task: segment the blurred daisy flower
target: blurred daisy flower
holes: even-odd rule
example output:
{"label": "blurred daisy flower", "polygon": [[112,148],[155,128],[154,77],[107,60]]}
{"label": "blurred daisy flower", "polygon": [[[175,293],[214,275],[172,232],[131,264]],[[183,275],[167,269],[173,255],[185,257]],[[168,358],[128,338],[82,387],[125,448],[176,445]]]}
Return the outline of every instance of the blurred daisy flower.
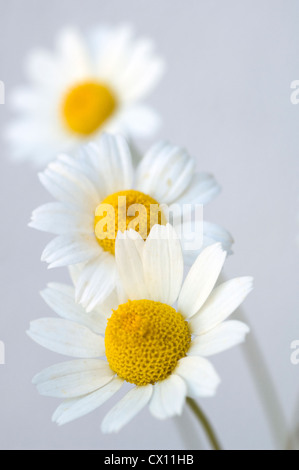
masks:
{"label": "blurred daisy flower", "polygon": [[57,47],[55,52],[42,49],[33,51],[26,62],[26,69],[31,83],[15,91],[12,97],[12,103],[20,115],[8,127],[6,135],[12,145],[13,155],[16,159],[30,159],[38,166],[43,166],[54,158],[61,151],[73,151],[84,141],[97,138],[103,131],[118,132],[132,138],[150,136],[159,128],[160,120],[157,114],[149,107],[140,103],[156,85],[164,71],[164,61],[156,55],[152,41],[147,39],[135,39],[130,27],[107,28],[101,27],[86,37],[74,28],[63,29],[57,38]]}
{"label": "blurred daisy flower", "polygon": [[[133,168],[130,150],[124,137],[104,134],[97,144],[90,144],[84,147],[77,159],[62,155],[45,170],[39,177],[45,187],[58,202],[51,202],[40,207],[33,212],[30,226],[43,231],[59,235],[46,246],[41,258],[52,267],[81,265],[81,271],[76,280],[76,300],[81,303],[88,312],[111,293],[117,284],[117,275],[115,259],[115,239],[118,232],[132,228],[140,232],[145,240],[154,224],[164,225],[170,221],[165,208],[174,206],[176,210],[187,206],[193,208],[197,205],[206,204],[218,194],[220,189],[212,175],[195,172],[195,160],[182,148],[163,142],[153,146],[144,157],[137,168]],[[192,233],[194,218],[182,218],[175,215],[172,221],[177,231],[181,231],[185,258],[191,264],[203,247],[219,241],[225,250],[230,251],[232,239],[228,232],[217,225],[205,221],[201,227],[203,234],[197,249],[189,250],[189,240],[183,235]],[[106,222],[106,207],[111,208],[114,216],[111,230]],[[132,227],[135,219],[136,204],[143,217],[138,226]],[[156,208],[153,214],[152,207]]]}
{"label": "blurred daisy flower", "polygon": [[29,336],[39,344],[57,353],[79,358],[50,367],[37,375],[33,380],[42,395],[66,399],[54,413],[53,420],[61,425],[87,414],[100,406],[120,390],[125,382],[133,385],[105,417],[102,423],[102,431],[106,433],[117,432],[148,404],[152,416],[162,419],[181,414],[187,396],[193,398],[214,396],[220,380],[213,366],[206,358],[241,343],[250,329],[240,321],[225,321],[243,301],[252,288],[252,277],[237,278],[214,287],[227,257],[220,244],[209,246],[200,254],[183,282],[183,257],[180,243],[173,228],[168,224],[154,226],[145,242],[137,232],[130,230],[116,240],[116,261],[121,281],[121,289],[103,305],[99,305],[91,315],[87,315],[81,306],[75,303],[73,288],[62,285],[50,285],[42,294],[45,300],[62,319],[49,318],[36,320],[30,324]]}

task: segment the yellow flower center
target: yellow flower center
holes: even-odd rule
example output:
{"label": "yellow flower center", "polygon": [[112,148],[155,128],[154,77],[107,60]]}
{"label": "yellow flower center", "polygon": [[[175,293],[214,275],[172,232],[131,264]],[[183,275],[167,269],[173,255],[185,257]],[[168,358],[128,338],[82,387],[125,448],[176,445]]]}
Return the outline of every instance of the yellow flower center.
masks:
{"label": "yellow flower center", "polygon": [[191,343],[191,336],[188,325],[181,314],[168,305],[150,300],[134,300],[121,305],[114,311],[108,322],[105,334],[106,357],[111,368],[117,375],[128,382],[141,386],[152,384],[165,379],[174,371],[179,360],[185,356]]}
{"label": "yellow flower center", "polygon": [[145,241],[152,227],[156,224],[165,225],[167,221],[163,212],[157,201],[151,197],[141,192],[134,190],[127,190],[112,194],[105,198],[97,208],[95,212],[94,230],[98,242],[104,250],[113,254],[115,253],[115,241],[118,231],[124,232],[130,228],[138,232]]}
{"label": "yellow flower center", "polygon": [[106,84],[91,81],[89,82],[82,83],[70,89],[65,98],[62,105],[62,112],[65,124],[73,132],[82,136],[88,136],[98,130],[104,123],[114,112],[117,106],[117,101],[115,95]]}

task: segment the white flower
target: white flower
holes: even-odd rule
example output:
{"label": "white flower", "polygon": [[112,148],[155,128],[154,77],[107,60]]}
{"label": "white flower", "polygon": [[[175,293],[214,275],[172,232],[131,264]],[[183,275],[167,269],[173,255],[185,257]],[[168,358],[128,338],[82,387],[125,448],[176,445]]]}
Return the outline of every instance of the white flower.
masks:
{"label": "white flower", "polygon": [[36,165],[44,167],[46,163],[55,158],[58,152],[72,152],[84,141],[97,138],[103,131],[118,132],[130,137],[151,136],[160,124],[160,120],[156,113],[147,106],[140,103],[155,86],[163,73],[164,61],[155,54],[152,41],[145,39],[135,40],[131,28],[125,26],[114,28],[101,27],[86,37],[74,28],[63,29],[57,38],[57,51],[49,51],[41,49],[33,51],[26,62],[30,85],[16,90],[12,97],[12,102],[20,116],[7,128],[7,137],[12,144],[13,156],[18,159],[31,159]]}
{"label": "white flower", "polygon": [[[42,255],[42,259],[48,263],[50,267],[82,265],[81,271],[76,278],[76,299],[89,311],[110,294],[117,284],[116,264],[114,255],[115,239],[119,228],[117,219],[112,240],[102,240],[101,235],[109,232],[96,233],[99,221],[104,220],[96,215],[98,207],[102,208],[107,202],[118,212],[120,194],[126,198],[124,227],[122,231],[133,227],[128,225],[133,221],[131,217],[126,217],[127,209],[135,203],[142,203],[146,209],[145,221],[150,219],[150,204],[176,204],[180,207],[187,203],[193,204],[205,204],[219,192],[219,187],[214,178],[208,174],[194,172],[195,162],[184,149],[162,142],[152,147],[145,156],[135,171],[129,148],[124,137],[104,134],[97,145],[90,144],[82,149],[81,157],[74,159],[65,155],[60,156],[55,162],[50,163],[44,173],[40,174],[40,179],[45,188],[60,202],[52,202],[40,207],[33,212],[30,226],[59,236],[48,244]],[[203,228],[203,246],[220,241],[225,249],[229,250],[232,242],[230,235],[219,226],[204,221]],[[186,257],[194,260],[199,250],[185,251]],[[184,228],[188,234],[193,219],[184,221]],[[175,229],[181,228],[181,220],[174,219]],[[147,232],[143,238],[148,235],[150,227],[146,225]],[[183,244],[189,241],[182,239]]]}
{"label": "white flower", "polygon": [[66,399],[54,413],[53,420],[61,425],[80,417],[94,410],[115,394],[126,381],[134,385],[111,410],[101,423],[103,432],[117,432],[148,404],[151,414],[161,420],[181,413],[187,395],[193,398],[214,396],[220,380],[207,357],[225,350],[243,341],[249,330],[245,324],[235,320],[225,321],[243,301],[252,288],[252,277],[237,278],[215,287],[216,282],[224,263],[226,255],[219,244],[210,245],[198,257],[183,283],[183,259],[181,247],[173,229],[169,224],[165,226],[155,225],[145,243],[137,232],[131,230],[116,240],[116,259],[124,293],[110,297],[109,301],[89,315],[74,301],[74,289],[63,285],[51,285],[43,293],[43,297],[62,319],[49,318],[32,321],[28,334],[34,341],[54,352],[81,359],[52,366],[36,376],[33,381],[42,395]]}

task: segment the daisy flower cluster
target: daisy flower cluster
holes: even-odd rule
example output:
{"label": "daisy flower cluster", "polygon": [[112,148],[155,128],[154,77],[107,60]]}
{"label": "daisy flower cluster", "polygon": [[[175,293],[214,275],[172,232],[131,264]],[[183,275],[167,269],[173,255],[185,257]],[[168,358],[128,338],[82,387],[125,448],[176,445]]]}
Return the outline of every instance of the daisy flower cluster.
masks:
{"label": "daisy flower cluster", "polygon": [[41,293],[46,303],[59,317],[42,318],[31,323],[28,334],[38,345],[73,359],[53,366],[36,375],[33,381],[42,395],[64,399],[53,415],[53,421],[61,425],[87,414],[104,404],[126,384],[130,389],[107,414],[102,423],[103,433],[118,432],[147,404],[152,415],[159,419],[181,414],[186,398],[211,397],[216,392],[220,379],[211,362],[207,358],[243,342],[249,329],[245,323],[228,319],[252,290],[252,277],[239,277],[221,284],[219,277],[227,255],[232,251],[233,238],[225,228],[202,219],[200,208],[219,195],[220,187],[213,175],[196,170],[196,160],[182,147],[163,141],[154,144],[137,163],[132,152],[132,142],[136,137],[152,135],[159,123],[159,116],[140,102],[156,84],[164,69],[164,61],[155,54],[152,42],[146,39],[135,40],[129,27],[100,28],[86,37],[74,29],[66,29],[58,36],[56,53],[38,50],[28,58],[27,69],[32,84],[14,93],[13,101],[19,113],[19,119],[10,125],[7,135],[13,145],[15,156],[22,159],[29,158],[37,165],[48,165],[39,175],[41,183],[54,199],[33,211],[30,226],[55,236],[43,250],[42,259],[51,268],[68,267],[73,285],[51,284]]}
{"label": "daisy flower cluster", "polygon": [[[115,260],[115,238],[122,225],[125,231],[134,222],[136,203],[144,208],[146,225],[143,239],[150,233],[150,209],[156,206],[161,208],[161,212],[156,214],[158,223],[166,223],[167,219],[166,207],[176,207],[173,224],[177,231],[187,235],[191,233],[194,217],[184,218],[178,217],[177,209],[182,209],[187,203],[192,210],[198,205],[206,204],[218,194],[220,189],[218,184],[212,175],[195,171],[195,160],[184,149],[161,141],[149,150],[136,168],[133,164],[130,149],[124,137],[104,134],[100,139],[98,144],[92,143],[82,148],[80,154],[76,159],[66,155],[59,156],[57,160],[49,164],[46,170],[39,175],[43,185],[57,201],[45,204],[33,212],[30,224],[34,228],[52,233],[57,236],[46,246],[41,258],[52,268],[61,266],[80,267],[80,272],[76,284],[76,300],[82,304],[88,312],[112,292],[116,285],[118,276]],[[233,240],[229,233],[218,225],[205,221],[202,225],[203,235],[202,243],[197,250],[188,250],[188,236],[181,238],[186,262],[193,262],[202,248],[216,242],[220,242],[225,250],[230,251]],[[115,221],[111,234],[107,233],[109,229],[102,226],[106,224],[106,205],[114,209]],[[124,218],[120,218],[122,199],[124,203]],[[134,209],[132,215],[128,215],[130,207]]]}
{"label": "daisy flower cluster", "polygon": [[153,42],[149,39],[135,39],[132,28],[126,26],[116,27],[99,27],[84,36],[77,28],[66,28],[60,32],[57,38],[55,51],[50,51],[39,48],[31,52],[26,61],[26,68],[29,84],[16,90],[12,97],[12,103],[19,116],[9,125],[6,136],[11,145],[14,158],[18,160],[31,160],[35,166],[43,167],[46,163],[54,159],[59,152],[74,152],[82,143],[97,139],[104,131],[115,133],[120,132],[130,138],[150,136],[160,127],[160,117],[155,111],[142,102],[154,88],[162,75],[165,67],[164,61],[155,53]]}
{"label": "daisy flower cluster", "polygon": [[225,261],[226,254],[218,243],[202,250],[183,283],[184,267],[182,249],[173,227],[154,225],[146,241],[135,230],[126,231],[124,236],[116,239],[115,254],[120,280],[120,289],[103,304],[99,304],[92,314],[87,315],[85,310],[75,302],[75,291],[73,287],[56,284],[50,285],[42,294],[45,300],[61,318],[44,318],[32,322],[28,334],[37,343],[57,353],[77,358],[51,367],[38,374],[33,380],[41,394],[65,399],[53,415],[53,420],[61,425],[87,414],[100,406],[120,390],[125,381],[133,386],[108,413],[101,424],[104,433],[117,432],[148,404],[152,416],[162,419],[181,414],[186,396],[195,398],[213,396],[220,382],[219,376],[212,365],[206,358],[229,348],[243,341],[249,329],[244,323],[235,320],[225,321],[242,302],[253,287],[251,277],[237,278],[214,287]]}
{"label": "daisy flower cluster", "polygon": [[[242,302],[252,288],[252,278],[246,277],[238,278],[216,286],[227,252],[231,250],[232,238],[226,230],[209,222],[203,222],[203,242],[200,248],[190,252],[185,248],[186,240],[179,235],[178,226],[186,223],[191,231],[192,218],[182,222],[175,211],[174,223],[169,223],[165,206],[175,204],[180,208],[190,200],[191,207],[207,202],[219,193],[219,187],[212,175],[196,172],[194,159],[182,148],[163,142],[153,145],[137,167],[133,166],[129,147],[123,136],[103,134],[98,144],[92,143],[82,148],[76,159],[62,154],[40,174],[41,182],[57,201],[48,203],[33,212],[30,225],[36,229],[53,232],[56,236],[45,248],[41,258],[51,267],[68,266],[74,286],[52,285],[42,294],[45,300],[61,318],[47,318],[32,322],[28,334],[34,341],[55,352],[77,358],[72,361],[56,365],[37,375],[33,380],[41,394],[66,399],[53,415],[54,422],[63,424],[88,413],[101,405],[119,390],[125,381],[133,387],[107,415],[102,424],[103,432],[117,432],[147,404],[152,414],[162,419],[181,413],[186,397],[213,396],[220,380],[212,365],[206,358],[242,342],[249,330],[245,324],[236,320],[225,321]],[[151,206],[159,208],[153,225],[151,225]],[[139,215],[133,229],[135,213],[129,210],[137,205]],[[184,267],[191,261],[192,266],[184,281]],[[140,204],[145,210],[140,220]],[[113,208],[111,218],[108,208]],[[109,230],[110,218],[114,220]]]}

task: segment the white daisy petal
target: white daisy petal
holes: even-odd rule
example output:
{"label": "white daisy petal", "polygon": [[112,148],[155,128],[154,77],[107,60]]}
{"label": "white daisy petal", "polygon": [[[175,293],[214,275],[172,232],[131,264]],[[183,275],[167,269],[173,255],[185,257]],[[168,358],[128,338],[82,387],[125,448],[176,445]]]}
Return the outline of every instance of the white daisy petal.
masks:
{"label": "white daisy petal", "polygon": [[231,255],[232,251],[232,245],[234,241],[230,233],[218,225],[207,222],[194,214],[190,219],[187,218],[181,222],[180,220],[175,218],[173,224],[177,232],[180,236],[184,257],[185,263],[189,266],[193,265],[200,253],[207,247],[216,243],[221,243],[222,249]]}
{"label": "white daisy petal", "polygon": [[78,209],[92,213],[99,203],[100,201],[100,194],[88,177],[86,177],[82,171],[79,171],[64,164],[61,160],[58,159],[54,162],[50,163],[45,171],[39,174],[40,181],[43,185],[53,197],[60,201],[74,206]]}
{"label": "white daisy petal", "polygon": [[38,391],[42,395],[60,398],[70,398],[79,397],[97,390],[110,382],[115,374],[110,368],[107,362],[99,360],[77,360],[55,365],[41,372],[34,377],[33,382],[37,387]]}
{"label": "white daisy petal", "polygon": [[198,257],[194,264],[191,268],[183,285],[178,301],[178,310],[187,318],[191,317],[198,312],[209,296],[218,278],[224,263],[226,256],[226,252],[223,251],[220,244],[215,244],[205,249]]}
{"label": "white daisy petal", "polygon": [[144,245],[144,241],[138,233],[130,229],[123,234],[119,233],[116,239],[115,248],[115,258],[118,271],[123,287],[129,299],[136,300],[145,299],[149,297],[148,287],[144,277],[142,260]]}
{"label": "white daisy petal", "polygon": [[213,199],[218,195],[221,189],[214,177],[215,176],[205,173],[195,173],[192,178],[192,180],[185,192],[180,195],[176,202],[182,204],[200,204],[205,205]]}
{"label": "white daisy petal", "polygon": [[195,334],[201,334],[206,332],[217,326],[217,325],[225,320],[235,311],[244,300],[253,288],[253,277],[239,277],[226,282],[216,287],[201,310],[192,318],[190,323],[192,330]]}
{"label": "white daisy petal", "polygon": [[140,43],[139,47],[136,47],[130,62],[127,67],[126,74],[121,78],[120,85],[124,93],[124,99],[129,102],[138,100],[142,97],[145,97],[153,88],[160,79],[165,70],[165,64],[163,60],[153,56],[150,49],[152,49],[152,42],[148,40]]}
{"label": "white daisy petal", "polygon": [[53,416],[52,420],[59,425],[63,425],[81,417],[93,411],[99,407],[112,397],[122,386],[124,381],[117,377],[115,377],[108,383],[94,392],[82,397],[76,399],[72,399],[68,400],[60,405],[57,409]]}
{"label": "white daisy petal", "polygon": [[78,401],[78,398],[69,398],[62,402],[56,409],[52,416],[52,422],[58,422],[59,417],[63,415],[62,414],[68,411],[71,407],[73,405]]}
{"label": "white daisy petal", "polygon": [[148,290],[150,299],[172,305],[177,300],[182,283],[184,270],[182,251],[180,242],[177,238],[175,230],[167,223],[167,226],[155,225],[152,229],[145,243],[143,254],[143,265],[145,280]]}
{"label": "white daisy petal", "polygon": [[208,332],[193,339],[187,355],[208,357],[231,348],[236,345],[244,342],[246,336],[250,331],[247,325],[239,321],[227,321],[217,326]]}
{"label": "white daisy petal", "polygon": [[130,188],[133,182],[133,170],[132,159],[129,146],[123,136],[113,136],[105,133],[98,142],[98,147],[99,163],[102,175],[105,175],[105,191],[107,195]]}
{"label": "white daisy petal", "polygon": [[83,268],[84,268],[84,263],[82,264],[72,265],[68,266],[68,270],[69,272],[70,278],[74,286],[77,284],[78,280]]}
{"label": "white daisy petal", "polygon": [[161,119],[159,115],[152,109],[146,106],[136,105],[128,108],[125,108],[123,112],[120,113],[118,119],[128,135],[132,135],[133,134],[139,137],[146,137],[156,133],[161,126]]}
{"label": "white daisy petal", "polygon": [[102,311],[96,310],[88,315],[82,306],[75,302],[75,291],[74,287],[61,284],[50,283],[46,289],[41,292],[41,295],[45,302],[61,317],[67,320],[74,321],[87,327],[97,334],[104,334],[107,323],[107,316]]}
{"label": "white daisy petal", "polygon": [[31,322],[29,331],[27,332],[31,339],[42,346],[54,352],[72,357],[85,358],[94,358],[104,356],[105,353],[104,338],[93,333],[89,329],[84,326],[64,319],[48,318],[42,318]]}
{"label": "white daisy petal", "polygon": [[63,235],[57,237],[47,245],[42,254],[41,260],[49,263],[49,268],[57,267],[75,264],[82,263],[94,258],[98,257],[101,250],[96,241],[94,234],[89,234],[75,233],[77,234]]}
{"label": "white daisy petal", "polygon": [[103,252],[101,255],[96,257],[85,264],[80,274],[76,284],[76,301],[80,303],[85,309],[87,313],[91,312],[97,305],[101,303],[111,294],[117,283],[117,277],[116,266],[114,258],[110,253]]}
{"label": "white daisy petal", "polygon": [[231,253],[232,245],[234,242],[234,240],[230,233],[225,229],[217,224],[211,223],[212,222],[203,221],[203,248],[218,242],[221,243],[222,247],[226,252]]}
{"label": "white daisy petal", "polygon": [[74,209],[74,207],[57,202],[52,202],[39,207],[32,214],[32,218],[29,227],[59,235],[74,232],[90,234],[93,229],[94,218],[91,211],[91,214],[81,212]]}
{"label": "white daisy petal", "polygon": [[180,360],[178,365],[174,372],[176,374],[183,378],[186,383],[188,391],[187,395],[195,398],[200,396],[205,397],[214,396],[217,388],[220,382],[220,379],[214,368],[210,362],[203,358],[194,356],[188,356],[190,357],[185,357]]}
{"label": "white daisy petal", "polygon": [[187,387],[183,379],[177,375],[171,375],[170,377],[162,381],[155,384],[153,391],[153,395],[150,402],[149,409],[153,416],[159,419],[165,419],[182,413],[183,407],[187,393]]}
{"label": "white daisy petal", "polygon": [[93,32],[92,42],[93,40],[95,47],[96,72],[100,76],[108,83],[111,82],[117,90],[120,95],[122,95],[122,90],[119,86],[121,82],[121,77],[125,72],[129,59],[129,57],[132,52],[132,47],[131,43],[133,38],[133,33],[132,28],[128,25],[123,25],[114,31],[110,29],[106,29],[105,33],[102,31]]}
{"label": "white daisy petal", "polygon": [[[99,204],[106,196],[105,182],[106,178],[103,169],[101,156],[99,154],[99,148],[97,142],[89,142],[81,146],[77,149],[75,157],[71,156],[64,155],[61,157],[63,161],[66,166],[75,168],[80,173],[85,175],[96,189],[98,194],[98,199],[97,204]],[[95,210],[93,210],[91,215],[95,216],[94,215]]]}
{"label": "white daisy petal", "polygon": [[[84,35],[75,28],[64,28],[57,37],[56,51],[51,52],[41,49],[34,50],[26,59],[26,67],[30,82],[28,86],[21,87],[15,95],[14,102],[18,117],[10,124],[6,133],[12,148],[11,154],[19,160],[28,159],[38,166],[43,167],[46,162],[53,160],[59,151],[74,152],[88,140],[97,141],[106,130],[133,138],[144,135],[149,135],[156,131],[159,120],[150,109],[139,103],[157,83],[164,71],[164,63],[155,53],[152,41],[143,39],[139,40],[134,37],[131,28],[125,27],[108,28],[104,26]],[[86,135],[86,119],[87,105],[82,113],[82,124],[77,120],[78,126],[72,126],[65,108],[66,101],[85,91],[84,86],[92,83],[102,85],[108,96],[112,97],[113,106],[103,109],[103,120],[99,120],[98,125]],[[71,192],[60,190],[47,174],[42,177],[44,183],[68,202],[76,197],[75,193],[71,197]],[[94,120],[94,108],[90,106],[90,119]],[[80,108],[78,108],[76,115],[80,116]],[[95,87],[95,100],[97,90]]]}
{"label": "white daisy petal", "polygon": [[162,201],[166,204],[170,203],[177,199],[183,191],[185,191],[191,180],[195,165],[194,159],[188,155],[185,149],[166,143],[158,143],[150,149],[140,164],[137,170],[137,178],[136,185],[137,189],[149,194],[158,201]]}
{"label": "white daisy petal", "polygon": [[140,387],[135,387],[128,392],[110,411],[105,417],[102,423],[101,429],[104,433],[108,433],[117,432],[121,429],[139,413],[149,402],[151,398],[153,390],[153,385],[147,385]]}
{"label": "white daisy petal", "polygon": [[168,168],[168,179],[167,183],[169,187],[168,188],[167,193],[163,196],[163,200],[165,204],[170,204],[176,200],[185,189],[189,186],[192,176],[194,172],[195,164],[195,160],[189,156],[187,152],[182,149],[176,162],[173,161],[170,168]]}
{"label": "white daisy petal", "polygon": [[90,74],[92,67],[87,49],[85,45],[85,42],[83,37],[77,29],[73,27],[68,27],[61,31],[57,38],[57,45],[61,58],[61,62],[63,65],[63,75],[61,78],[65,81],[76,83],[88,78]]}

